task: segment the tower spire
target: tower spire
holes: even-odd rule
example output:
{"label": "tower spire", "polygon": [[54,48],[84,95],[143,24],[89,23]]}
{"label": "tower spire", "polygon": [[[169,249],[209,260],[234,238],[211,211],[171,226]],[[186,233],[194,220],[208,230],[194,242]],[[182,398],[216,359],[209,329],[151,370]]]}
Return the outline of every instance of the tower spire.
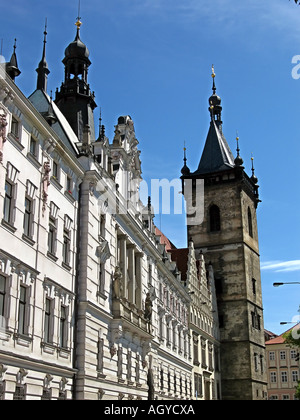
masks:
{"label": "tower spire", "polygon": [[254,164],[254,160],[253,153],[251,158],[252,166],[252,175],[251,180],[255,183],[253,184],[257,184],[258,183],[258,179],[255,174]]}
{"label": "tower spire", "polygon": [[184,165],[181,171],[182,175],[188,175],[190,172],[190,170],[187,165],[186,148],[186,144],[184,141]]}
{"label": "tower spire", "polygon": [[17,39],[15,38],[14,42],[13,51],[10,61],[7,63],[6,64],[6,71],[13,81],[15,81],[15,78],[19,76],[21,73],[21,72],[18,67],[17,61],[16,50],[16,43]]}
{"label": "tower spire", "polygon": [[47,33],[47,19],[46,17],[45,24],[44,34],[43,49],[42,58],[40,62],[36,71],[38,75],[37,80],[37,90],[43,90],[45,93],[47,90],[47,82],[48,74],[50,73],[46,59],[46,47],[47,39],[46,41]]}
{"label": "tower spire", "polygon": [[238,132],[236,138],[237,143],[237,147],[236,152],[237,150],[237,156],[235,160],[234,161],[236,167],[242,167],[243,163],[243,159],[241,157],[239,153],[240,152],[239,143],[239,139]]}
{"label": "tower spire", "polygon": [[221,104],[221,99],[216,93],[216,88],[215,79],[216,75],[215,72],[214,65],[212,65],[212,74],[213,84],[212,91],[213,89],[213,94],[209,99],[209,103],[210,107],[209,108],[209,113],[210,111],[212,121],[214,120],[219,128],[220,127],[222,123],[221,118],[221,113],[222,109]]}

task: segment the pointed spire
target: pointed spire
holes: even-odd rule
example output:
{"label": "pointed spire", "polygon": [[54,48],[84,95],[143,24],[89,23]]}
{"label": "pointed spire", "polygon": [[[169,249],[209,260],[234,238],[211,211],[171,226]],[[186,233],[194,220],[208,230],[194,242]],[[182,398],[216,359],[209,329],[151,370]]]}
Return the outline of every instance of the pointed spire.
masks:
{"label": "pointed spire", "polygon": [[16,50],[16,42],[17,40],[15,39],[12,56],[11,57],[10,61],[7,63],[6,64],[6,71],[13,81],[15,81],[15,78],[19,76],[21,73],[21,72],[18,67],[17,61]]}
{"label": "pointed spire", "polygon": [[255,174],[254,164],[254,160],[253,153],[251,158],[252,164],[252,175],[251,180],[252,180],[254,184],[257,184],[258,183],[258,179]]}
{"label": "pointed spire", "polygon": [[216,94],[215,78],[216,75],[215,74],[214,65],[212,65],[212,74],[213,82],[213,86],[212,91],[213,89],[213,94]]}
{"label": "pointed spire", "polygon": [[37,85],[37,89],[39,90],[43,90],[45,93],[47,90],[47,78],[49,73],[50,73],[46,59],[46,47],[47,39],[46,41],[47,33],[47,19],[46,17],[44,34],[43,49],[42,58],[36,70],[37,74],[38,72]]}
{"label": "pointed spire", "polygon": [[190,174],[190,170],[187,165],[187,163],[186,150],[187,150],[185,146],[185,141],[184,143],[184,165],[182,169],[181,170],[182,175],[186,175]]}
{"label": "pointed spire", "polygon": [[236,142],[237,140],[237,156],[234,162],[236,167],[240,167],[242,168],[243,163],[243,159],[241,157],[239,153],[240,152],[239,143],[239,137],[237,132]]}
{"label": "pointed spire", "polygon": [[99,127],[99,136],[97,141],[103,141],[105,137],[105,127],[102,123],[102,110],[100,107]]}

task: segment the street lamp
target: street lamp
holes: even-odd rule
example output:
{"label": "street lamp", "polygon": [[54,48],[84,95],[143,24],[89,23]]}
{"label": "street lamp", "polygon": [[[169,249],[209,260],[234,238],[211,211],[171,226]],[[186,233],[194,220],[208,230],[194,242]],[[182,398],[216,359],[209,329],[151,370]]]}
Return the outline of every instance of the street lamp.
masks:
{"label": "street lamp", "polygon": [[279,287],[286,284],[300,284],[300,282],[276,282],[278,283],[273,283],[274,288],[275,287]]}

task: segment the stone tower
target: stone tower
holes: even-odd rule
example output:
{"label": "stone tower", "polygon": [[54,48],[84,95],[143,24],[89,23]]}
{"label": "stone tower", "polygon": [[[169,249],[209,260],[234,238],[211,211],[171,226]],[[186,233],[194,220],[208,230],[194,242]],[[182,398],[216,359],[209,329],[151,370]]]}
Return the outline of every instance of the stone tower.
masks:
{"label": "stone tower", "polygon": [[[260,271],[260,262],[256,211],[259,202],[258,189],[258,181],[252,168],[252,178],[245,173],[237,139],[237,158],[234,157],[223,134],[221,115],[221,99],[216,93],[215,74],[213,69],[213,94],[209,99],[209,109],[211,118],[209,130],[198,169],[192,173],[186,164],[186,154],[182,175],[183,189],[186,201],[188,194],[187,188],[190,184],[192,205],[201,215],[201,220],[195,223],[195,213],[187,217],[188,238],[193,240],[196,250],[202,250],[206,261],[210,261],[214,269],[217,295],[221,344],[221,364],[222,398],[230,400],[261,399],[266,398],[265,353],[262,298]],[[204,190],[196,188],[197,184],[204,186]],[[204,191],[204,198],[199,196]],[[201,203],[198,208],[195,202]]]}

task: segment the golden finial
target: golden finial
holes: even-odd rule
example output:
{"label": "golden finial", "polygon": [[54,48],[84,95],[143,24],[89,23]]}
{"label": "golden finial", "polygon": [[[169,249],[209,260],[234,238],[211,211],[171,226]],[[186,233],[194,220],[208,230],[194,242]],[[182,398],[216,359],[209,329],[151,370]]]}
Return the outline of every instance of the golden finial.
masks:
{"label": "golden finial", "polygon": [[214,65],[212,65],[212,78],[214,79],[216,75],[215,74]]}
{"label": "golden finial", "polygon": [[82,24],[82,23],[79,18],[78,19],[75,24],[77,27],[77,29],[81,29],[80,28]]}
{"label": "golden finial", "polygon": [[80,16],[80,0],[78,2],[78,15],[77,20],[75,24],[77,27],[77,29],[81,29],[80,28],[82,24],[83,23],[79,20],[81,19]]}

